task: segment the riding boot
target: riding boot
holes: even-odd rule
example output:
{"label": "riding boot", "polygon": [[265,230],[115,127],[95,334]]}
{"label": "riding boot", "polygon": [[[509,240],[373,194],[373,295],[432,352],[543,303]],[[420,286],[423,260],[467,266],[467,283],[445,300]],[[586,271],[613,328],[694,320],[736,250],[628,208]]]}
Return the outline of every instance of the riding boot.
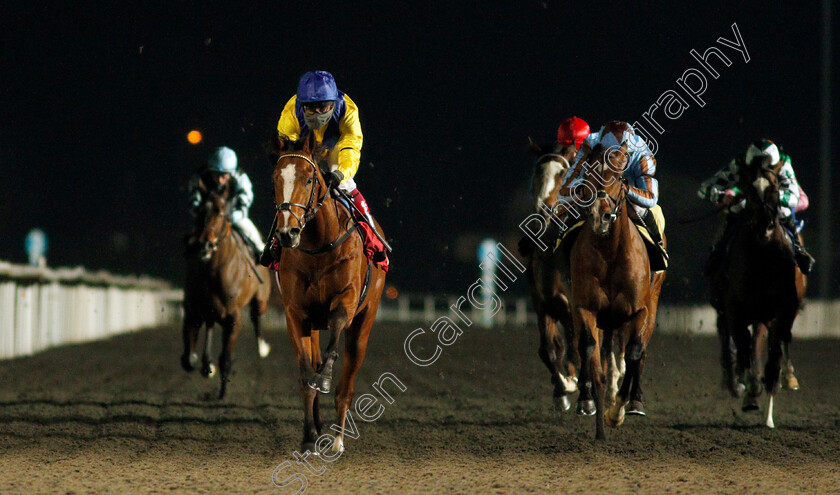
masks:
{"label": "riding boot", "polygon": [[[357,188],[350,193],[350,195],[356,208],[353,213],[356,220],[365,222],[370,226],[372,230],[376,230],[376,226],[374,222],[368,205],[365,199]],[[381,262],[386,260],[387,256],[386,249],[383,243],[374,235],[371,239],[366,237],[365,244],[367,248],[374,250],[373,259],[374,262]]]}
{"label": "riding boot", "polygon": [[657,225],[653,214],[650,209],[645,209],[644,213],[641,218],[641,219],[653,241],[661,248],[663,247],[663,242]]}
{"label": "riding boot", "polygon": [[272,236],[268,243],[267,241],[263,250],[258,256],[258,261],[261,266],[270,267],[275,263],[279,261],[282,247],[280,246],[276,236]]}
{"label": "riding boot", "polygon": [[792,217],[788,217],[781,223],[790,231],[793,242],[794,260],[799,267],[801,272],[806,275],[811,272],[815,263],[815,259],[805,248],[802,244],[801,236],[796,232],[796,228]]}

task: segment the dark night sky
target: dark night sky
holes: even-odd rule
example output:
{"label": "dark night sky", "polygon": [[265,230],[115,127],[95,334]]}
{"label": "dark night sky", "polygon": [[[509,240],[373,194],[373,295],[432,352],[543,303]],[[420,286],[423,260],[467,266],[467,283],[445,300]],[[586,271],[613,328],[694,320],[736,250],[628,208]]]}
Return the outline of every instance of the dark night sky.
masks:
{"label": "dark night sky", "polygon": [[[303,71],[327,69],[359,106],[365,139],[357,181],[396,247],[390,281],[404,289],[462,293],[476,277],[474,242],[489,234],[514,249],[518,224],[528,213],[527,189],[533,160],[524,149],[527,135],[548,143],[561,120],[576,113],[596,128],[607,119],[636,121],[688,69],[700,66],[688,53],[717,45],[734,61],[729,68],[717,63],[720,79],[709,79],[703,109],[692,102],[679,120],[659,119],[665,129],[657,156],[662,205],[668,220],[673,266],[662,298],[672,301],[702,298],[706,287],[700,273],[716,221],[680,226],[676,221],[710,209],[694,195],[699,182],[758,137],[772,137],[791,155],[800,181],[812,200],[807,233],[816,250],[818,189],[820,13],[815,6],[801,7],[792,2],[763,8],[737,1],[715,8],[664,3],[658,7],[600,5],[531,0],[502,2],[370,2],[364,6],[318,2],[239,2],[232,8],[220,2],[103,2],[99,5],[4,6],[2,37],[2,114],[0,132],[0,172],[2,179],[0,258],[23,262],[23,236],[36,225],[50,234],[49,264],[104,268],[120,273],[147,273],[181,282],[180,239],[189,226],[184,184],[212,148],[225,144],[235,149],[258,194],[250,215],[261,230],[267,229],[272,215],[270,168],[262,147]],[[737,23],[751,58],[749,64],[735,51],[714,42],[719,37],[733,39],[731,23]],[[199,146],[190,146],[184,136],[195,127],[206,137]]]}

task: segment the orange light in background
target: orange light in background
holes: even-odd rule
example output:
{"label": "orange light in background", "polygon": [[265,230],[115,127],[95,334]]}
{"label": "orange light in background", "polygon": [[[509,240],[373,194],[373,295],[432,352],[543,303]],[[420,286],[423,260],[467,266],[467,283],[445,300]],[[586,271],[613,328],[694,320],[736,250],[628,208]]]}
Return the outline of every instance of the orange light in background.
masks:
{"label": "orange light in background", "polygon": [[389,286],[386,290],[385,294],[388,299],[395,299],[398,297],[399,293],[395,286]]}
{"label": "orange light in background", "polygon": [[202,139],[202,134],[197,130],[193,130],[188,133],[187,138],[188,142],[194,145],[200,143]]}

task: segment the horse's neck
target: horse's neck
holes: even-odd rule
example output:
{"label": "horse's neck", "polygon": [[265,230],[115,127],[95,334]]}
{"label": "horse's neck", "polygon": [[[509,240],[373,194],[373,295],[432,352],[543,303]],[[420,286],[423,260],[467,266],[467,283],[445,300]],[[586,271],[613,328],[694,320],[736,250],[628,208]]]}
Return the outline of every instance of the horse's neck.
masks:
{"label": "horse's neck", "polygon": [[312,220],[306,224],[306,228],[301,231],[301,245],[307,249],[317,249],[333,241],[340,234],[341,228],[341,214],[338,203],[333,197],[327,197]]}

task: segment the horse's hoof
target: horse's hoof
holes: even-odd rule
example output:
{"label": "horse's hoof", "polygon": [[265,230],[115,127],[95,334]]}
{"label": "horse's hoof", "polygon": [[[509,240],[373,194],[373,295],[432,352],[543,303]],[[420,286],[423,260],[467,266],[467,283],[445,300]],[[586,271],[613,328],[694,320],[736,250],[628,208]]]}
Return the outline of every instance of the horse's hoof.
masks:
{"label": "horse's hoof", "polygon": [[562,395],[553,397],[555,411],[560,412],[564,412],[568,411],[571,407],[571,403],[567,395]]}
{"label": "horse's hoof", "polygon": [[792,375],[786,377],[782,382],[782,387],[783,389],[795,391],[800,389],[798,381],[796,377]]}
{"label": "horse's hoof", "polygon": [[739,398],[743,397],[746,391],[746,387],[743,383],[737,382],[728,386],[730,394],[733,398]]}
{"label": "horse's hoof", "polygon": [[263,358],[267,357],[270,353],[271,347],[264,339],[260,338],[258,341],[258,352],[260,357]]}
{"label": "horse's hoof", "polygon": [[625,417],[625,412],[623,407],[616,407],[618,406],[608,408],[605,413],[605,420],[606,424],[612,427],[617,427],[621,425],[624,421]]}
{"label": "horse's hoof", "polygon": [[206,378],[210,378],[214,376],[216,372],[216,368],[214,364],[211,362],[202,367],[201,371],[201,375]]}
{"label": "horse's hoof", "polygon": [[185,355],[181,356],[180,362],[182,367],[185,371],[190,372],[195,370],[195,363],[197,360],[197,355],[194,354],[190,355]]}
{"label": "horse's hoof", "polygon": [[643,402],[640,400],[631,400],[628,405],[626,409],[626,414],[631,415],[642,416],[646,416],[645,408]]}
{"label": "horse's hoof", "polygon": [[318,456],[319,454],[315,446],[315,442],[303,442],[300,448],[300,454],[304,454],[308,451],[313,455]]}
{"label": "horse's hoof", "polygon": [[594,400],[583,400],[577,402],[576,414],[582,416],[590,416],[595,415],[596,411],[596,406]]}
{"label": "horse's hoof", "polygon": [[324,394],[329,394],[331,390],[331,386],[332,378],[329,376],[324,376],[322,375],[317,389]]}
{"label": "horse's hoof", "polygon": [[320,390],[321,379],[319,374],[314,374],[311,378],[307,380],[307,386],[312,389],[318,391]]}
{"label": "horse's hoof", "polygon": [[742,408],[742,412],[752,412],[759,411],[760,409],[759,401],[757,396],[745,396],[743,401]]}

